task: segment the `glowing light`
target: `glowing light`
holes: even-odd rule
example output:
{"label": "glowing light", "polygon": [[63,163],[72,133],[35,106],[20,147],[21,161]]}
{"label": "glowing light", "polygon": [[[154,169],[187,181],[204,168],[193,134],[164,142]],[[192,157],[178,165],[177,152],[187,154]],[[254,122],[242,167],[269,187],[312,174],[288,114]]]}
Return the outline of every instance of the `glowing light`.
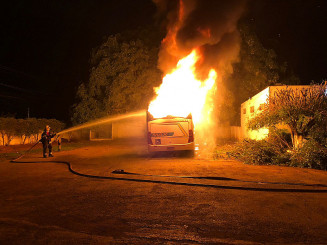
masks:
{"label": "glowing light", "polygon": [[206,103],[208,92],[212,89],[217,77],[217,72],[213,69],[210,70],[208,76],[205,81],[197,80],[195,74],[195,65],[200,56],[195,49],[190,54],[179,61],[175,69],[171,73],[166,75],[163,79],[163,81],[160,87],[154,88],[157,95],[156,99],[151,102],[148,111],[156,118],[160,118],[168,116],[187,117],[191,112],[195,126],[200,123],[202,118],[204,118],[210,114],[212,106],[210,103]]}

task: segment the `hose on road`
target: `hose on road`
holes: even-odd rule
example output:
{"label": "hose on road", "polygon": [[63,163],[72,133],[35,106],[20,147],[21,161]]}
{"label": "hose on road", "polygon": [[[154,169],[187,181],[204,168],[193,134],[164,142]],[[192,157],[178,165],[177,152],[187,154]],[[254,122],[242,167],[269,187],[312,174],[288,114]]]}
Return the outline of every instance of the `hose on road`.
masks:
{"label": "hose on road", "polygon": [[27,161],[17,161],[15,159],[10,162],[17,163],[56,163],[63,164],[67,165],[68,169],[72,174],[83,177],[96,179],[111,180],[117,180],[135,182],[151,183],[162,184],[174,185],[179,186],[183,186],[202,187],[219,189],[236,190],[248,191],[271,192],[294,193],[327,193],[327,189],[303,189],[281,188],[266,188],[250,187],[234,186],[230,186],[211,184],[192,183],[184,182],[167,181],[155,180],[142,179],[107,176],[103,176],[93,175],[81,173],[73,169],[70,162],[66,161],[35,161],[31,162]]}
{"label": "hose on road", "polygon": [[117,169],[112,172],[114,174],[118,174],[133,175],[140,176],[157,177],[174,178],[193,179],[202,179],[213,180],[232,181],[243,182],[248,183],[263,184],[282,185],[293,185],[298,186],[317,187],[327,187],[327,185],[319,184],[309,184],[299,183],[279,182],[274,182],[256,181],[252,181],[236,179],[225,177],[219,177],[209,176],[205,177],[201,176],[180,176],[160,175],[151,175],[135,173],[127,172],[121,169]]}
{"label": "hose on road", "polygon": [[28,153],[39,143],[41,142],[39,141],[38,141],[33,145],[25,152],[13,160],[10,162],[12,162],[16,161],[24,156]]}
{"label": "hose on road", "polygon": [[[107,176],[103,176],[93,175],[81,173],[73,169],[71,163],[67,161],[27,161],[17,161],[31,151],[39,142],[38,142],[29,149],[24,153],[18,157],[9,162],[16,163],[54,163],[65,164],[70,172],[75,175],[88,178],[108,180],[116,180],[138,182],[151,183],[164,184],[185,186],[202,187],[221,189],[234,190],[252,191],[269,192],[273,192],[306,193],[327,193],[327,189],[312,189],[278,188],[266,188],[250,187],[234,186],[230,186],[211,184],[192,183],[184,182],[166,181],[142,179],[130,178]],[[261,184],[297,185],[315,187],[327,187],[326,185],[320,185],[318,184],[314,185],[294,183],[270,182],[248,181],[229,178],[223,177],[207,177],[185,176],[178,176],[156,175],[149,175],[134,173],[126,172],[123,170],[116,170],[111,173],[116,174],[133,175],[137,176],[154,177],[174,178],[191,179],[203,179],[216,180],[233,181],[254,183]]]}

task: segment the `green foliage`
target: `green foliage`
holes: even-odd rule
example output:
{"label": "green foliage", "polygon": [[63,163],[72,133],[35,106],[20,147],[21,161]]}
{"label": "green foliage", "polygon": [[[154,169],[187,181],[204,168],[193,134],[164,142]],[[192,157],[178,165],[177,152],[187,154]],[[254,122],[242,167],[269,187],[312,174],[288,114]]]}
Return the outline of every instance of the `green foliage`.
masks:
{"label": "green foliage", "polygon": [[271,49],[267,49],[264,47],[255,33],[248,25],[242,25],[239,27],[242,40],[240,52],[240,56],[241,62],[235,65],[234,71],[235,73],[235,77],[239,83],[237,83],[239,86],[238,95],[241,97],[242,101],[255,94],[263,89],[269,85],[274,84],[279,81],[279,74],[280,70],[284,68],[279,65],[277,61],[277,57],[275,52]]}
{"label": "green foliage", "polygon": [[269,127],[269,134],[266,140],[272,144],[276,145],[278,147],[283,148],[284,151],[291,148],[292,142],[291,135],[288,130],[284,129],[280,129],[275,127]]}
{"label": "green foliage", "polygon": [[[241,38],[241,44],[239,58],[239,62],[233,65],[233,74],[228,78],[227,82],[229,89],[235,97],[233,104],[234,110],[238,112],[234,117],[235,123],[239,121],[239,111],[240,105],[250,97],[251,97],[265,88],[276,83],[280,82],[279,78],[281,73],[285,70],[285,66],[278,63],[276,54],[274,50],[265,48],[254,31],[252,29],[247,23],[241,23],[239,26],[239,30]],[[226,112],[230,114],[230,110]]]}
{"label": "green foliage", "polygon": [[276,164],[275,165],[287,164],[289,160],[289,156],[285,148],[281,148],[281,147],[266,140],[262,140],[258,141],[254,140],[245,140],[236,144],[228,154],[229,156],[237,159],[242,161],[247,164],[266,165]]}
{"label": "green foliage", "polygon": [[0,120],[0,133],[2,140],[2,145],[9,145],[14,136],[23,137],[23,144],[29,138],[33,136],[37,141],[40,133],[42,132],[46,125],[50,125],[52,129],[56,132],[61,131],[65,126],[65,124],[55,119],[39,119],[33,118],[19,119],[2,117]]}
{"label": "green foliage", "polygon": [[263,127],[271,127],[281,123],[288,125],[292,133],[292,137],[293,147],[296,148],[301,147],[303,143],[303,139],[310,137],[310,133],[315,128],[316,131],[326,131],[327,119],[327,97],[325,93],[326,85],[313,85],[309,88],[297,89],[288,88],[279,90],[273,95],[269,97],[265,106],[262,112],[249,122],[248,127],[251,129],[257,129]]}
{"label": "green foliage", "polygon": [[310,168],[325,170],[327,170],[327,149],[326,145],[324,146],[320,145],[316,140],[310,139],[304,143],[303,147],[297,150],[293,150],[290,160],[291,160],[290,165],[291,166],[303,167]]}
{"label": "green foliage", "polygon": [[[249,164],[271,164],[293,166],[313,168],[326,170],[327,166],[327,106],[326,85],[314,85],[309,88],[295,90],[290,88],[282,89],[278,91],[272,96],[268,100],[264,107],[262,112],[249,122],[249,129],[258,129],[262,127],[269,127],[269,136],[264,140],[259,141],[249,140],[236,144],[228,153],[229,156],[236,158]],[[277,125],[282,123],[289,126],[291,130],[291,134],[284,130],[278,129]]]}
{"label": "green foliage", "polygon": [[[240,113],[239,109],[241,104],[242,103],[268,86],[274,85],[278,83],[291,84],[299,84],[299,78],[288,68],[286,63],[280,63],[274,50],[267,48],[264,46],[254,30],[253,24],[245,19],[242,19],[239,24],[239,30],[241,39],[241,43],[239,57],[239,62],[233,65],[233,74],[228,78],[226,83],[233,96],[235,97],[235,100],[228,99],[229,102],[224,106],[229,105],[228,103],[233,103],[233,108],[237,113],[231,116],[233,123],[239,123]],[[231,108],[225,112],[229,115],[231,115]]]}
{"label": "green foliage", "polygon": [[[267,139],[258,141],[254,140],[245,140],[236,144],[232,147],[230,146],[227,151],[227,156],[240,160],[247,164],[268,165],[282,165],[287,166],[311,168],[323,170],[327,170],[327,144],[323,145],[313,138],[306,140],[301,148],[297,149],[291,149],[289,146],[291,142],[290,134],[285,131],[277,129],[271,129],[270,132],[272,131]],[[219,156],[224,155],[220,152],[218,152]]]}
{"label": "green foliage", "polygon": [[128,40],[120,35],[110,36],[98,49],[93,51],[91,59],[92,68],[90,72],[89,81],[82,83],[79,87],[77,93],[77,98],[78,102],[74,105],[72,119],[74,124],[82,123],[90,120],[112,114],[124,113],[130,111],[147,108],[149,102],[153,97],[153,87],[159,85],[162,76],[156,67],[157,55],[157,49],[145,45],[143,41],[139,40]]}
{"label": "green foliage", "polygon": [[58,120],[54,119],[43,119],[43,122],[41,122],[42,125],[42,123],[44,124],[43,128],[45,125],[49,125],[50,126],[52,131],[57,133],[64,129],[65,128],[65,124],[62,122]]}
{"label": "green foliage", "polygon": [[[10,117],[6,118],[7,117],[3,117],[1,118],[0,119],[0,132],[2,140],[2,144],[5,145],[9,145],[11,141],[15,135],[18,131],[18,121],[14,118]],[[5,137],[7,137],[7,141],[6,141]]]}

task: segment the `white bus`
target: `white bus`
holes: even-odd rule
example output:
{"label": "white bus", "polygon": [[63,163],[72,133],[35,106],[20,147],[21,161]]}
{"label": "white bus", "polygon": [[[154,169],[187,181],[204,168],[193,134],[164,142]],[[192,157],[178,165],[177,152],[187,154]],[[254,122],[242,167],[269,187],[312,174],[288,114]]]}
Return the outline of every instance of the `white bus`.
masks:
{"label": "white bus", "polygon": [[147,116],[147,121],[148,143],[148,148],[149,152],[176,151],[194,151],[194,127],[191,114],[185,118],[181,117],[177,117],[169,116],[162,118],[154,118],[148,111]]}

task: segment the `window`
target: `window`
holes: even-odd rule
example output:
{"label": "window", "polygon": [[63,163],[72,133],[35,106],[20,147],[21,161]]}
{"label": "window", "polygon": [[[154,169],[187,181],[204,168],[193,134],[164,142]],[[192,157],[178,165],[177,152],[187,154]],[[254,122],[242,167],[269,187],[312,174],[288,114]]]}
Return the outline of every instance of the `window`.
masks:
{"label": "window", "polygon": [[254,113],[254,106],[251,106],[250,109],[250,113]]}
{"label": "window", "polygon": [[246,108],[243,109],[243,114],[246,114]]}

